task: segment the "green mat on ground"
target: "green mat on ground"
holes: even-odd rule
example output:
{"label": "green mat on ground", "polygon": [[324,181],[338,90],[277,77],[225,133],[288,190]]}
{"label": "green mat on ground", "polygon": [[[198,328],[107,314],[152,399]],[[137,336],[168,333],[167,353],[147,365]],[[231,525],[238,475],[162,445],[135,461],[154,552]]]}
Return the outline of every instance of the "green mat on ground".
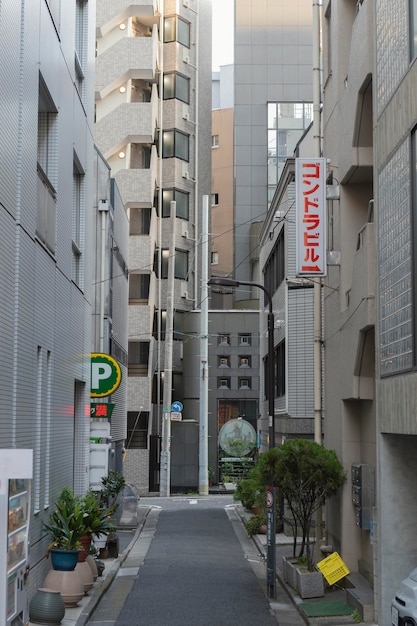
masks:
{"label": "green mat on ground", "polygon": [[318,617],[344,615],[351,615],[354,609],[345,602],[341,600],[334,600],[332,601],[322,601],[301,603],[299,606],[308,617]]}

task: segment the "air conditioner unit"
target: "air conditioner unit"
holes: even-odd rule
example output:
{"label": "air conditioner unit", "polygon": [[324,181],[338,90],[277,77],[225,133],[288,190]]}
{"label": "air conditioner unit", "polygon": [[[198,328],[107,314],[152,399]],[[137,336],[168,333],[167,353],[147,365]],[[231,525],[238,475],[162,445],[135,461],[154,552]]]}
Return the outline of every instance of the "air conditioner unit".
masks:
{"label": "air conditioner unit", "polygon": [[188,285],[186,281],[182,281],[181,284],[181,298],[186,299],[188,299]]}
{"label": "air conditioner unit", "polygon": [[188,240],[189,234],[188,227],[188,223],[183,221],[182,224],[182,237],[187,238]]}

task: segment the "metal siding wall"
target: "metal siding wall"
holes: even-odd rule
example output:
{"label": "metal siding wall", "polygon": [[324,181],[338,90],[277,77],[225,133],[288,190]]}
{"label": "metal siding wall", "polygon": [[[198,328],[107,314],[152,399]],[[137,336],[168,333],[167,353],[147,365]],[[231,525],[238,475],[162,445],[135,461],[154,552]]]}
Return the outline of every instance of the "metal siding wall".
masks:
{"label": "metal siding wall", "polygon": [[288,384],[288,408],[290,417],[308,417],[313,418],[314,412],[314,386],[313,382],[314,376],[313,340],[314,336],[313,317],[313,288],[293,289],[288,291],[288,329],[287,356],[288,368],[287,372]]}
{"label": "metal siding wall", "polygon": [[[75,1],[63,3],[62,30],[59,41],[44,0],[2,0],[0,7],[0,81],[4,95],[0,123],[2,150],[0,154],[0,177],[2,189],[0,200],[0,248],[2,300],[0,304],[4,371],[2,375],[0,426],[0,447],[21,446],[35,448],[38,461],[38,492],[40,504],[53,500],[65,484],[72,484],[74,428],[74,382],[81,379],[89,389],[91,332],[91,258],[85,259],[89,274],[86,280],[86,295],[71,283],[71,219],[73,147],[75,142],[81,161],[86,164],[87,192],[87,231],[91,231],[92,186],[88,178],[94,176],[92,155],[93,145],[91,129],[80,104],[73,83]],[[37,185],[36,163],[37,152],[38,75],[40,68],[58,108],[59,133],[56,149],[55,166],[58,173],[57,236],[57,253],[54,259],[35,238]],[[31,565],[29,598],[41,584],[49,565],[44,559],[47,540],[42,538],[41,523],[48,513],[41,508],[40,514],[31,515]],[[81,461],[75,471],[77,490],[85,489],[88,476],[89,419],[80,420],[77,460]],[[48,446],[46,421],[50,406],[50,466],[45,465]],[[48,353],[50,353],[51,395],[48,395]],[[50,499],[47,493],[47,472],[50,478]],[[81,402],[89,403],[89,396],[81,394]],[[86,257],[94,252],[90,246],[86,245]],[[95,1],[90,4],[94,20]],[[90,55],[94,61],[94,40]],[[14,221],[18,209],[20,222]],[[34,419],[37,407],[39,420]],[[43,349],[38,357],[38,345]]]}

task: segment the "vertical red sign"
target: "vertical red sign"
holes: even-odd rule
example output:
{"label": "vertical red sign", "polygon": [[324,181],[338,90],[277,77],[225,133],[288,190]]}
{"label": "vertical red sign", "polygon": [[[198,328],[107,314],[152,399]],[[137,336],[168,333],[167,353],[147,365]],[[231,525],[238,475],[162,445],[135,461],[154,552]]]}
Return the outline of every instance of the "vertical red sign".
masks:
{"label": "vertical red sign", "polygon": [[296,187],[296,270],[297,276],[326,276],[326,158],[298,158],[295,165]]}

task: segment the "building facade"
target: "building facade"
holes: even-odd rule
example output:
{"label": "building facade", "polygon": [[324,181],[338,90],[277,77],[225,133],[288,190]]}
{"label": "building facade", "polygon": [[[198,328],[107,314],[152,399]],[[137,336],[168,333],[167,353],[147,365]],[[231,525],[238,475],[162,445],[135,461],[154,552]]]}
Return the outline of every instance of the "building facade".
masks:
{"label": "building facade", "polygon": [[89,447],[90,425],[86,409],[90,403],[90,355],[92,344],[92,309],[95,253],[93,247],[95,183],[93,128],[94,100],[94,36],[95,2],[64,2],[36,0],[29,3],[6,1],[1,4],[0,15],[2,38],[0,71],[3,97],[3,112],[0,122],[3,140],[0,168],[2,195],[0,204],[2,284],[2,350],[5,367],[1,390],[0,448],[28,448],[33,450],[32,504],[30,522],[30,570],[28,594],[40,587],[50,566],[44,557],[49,540],[41,527],[63,486],[71,485],[77,493],[84,493],[89,484]]}
{"label": "building facade", "polygon": [[[308,116],[310,109],[303,104],[312,102],[312,13],[310,0],[285,0],[274,2],[235,0],[234,83],[234,160],[235,194],[234,221],[235,227],[234,278],[259,281],[259,229],[253,225],[264,220],[287,156],[292,156],[297,143],[312,119]],[[248,295],[237,291],[236,300],[246,300]]]}
{"label": "building facade", "polygon": [[[198,410],[198,398],[187,396],[183,381],[183,318],[199,303],[201,284],[200,236],[202,219],[202,196],[210,194],[210,125],[211,82],[210,55],[206,53],[211,49],[211,7],[209,2],[145,0],[140,6],[121,0],[116,2],[104,0],[97,3],[96,114],[95,136],[98,147],[110,164],[129,218],[129,303],[128,326],[127,445],[124,466],[125,478],[137,487],[140,493],[159,490],[161,441],[164,410],[164,374],[165,370],[172,371],[171,399],[183,402],[185,418]],[[167,314],[167,292],[173,290],[175,305],[172,362],[165,364],[166,351],[164,346]],[[172,456],[185,445],[198,468],[198,451],[188,437],[188,426],[184,424],[172,435]],[[188,477],[174,467],[171,476],[172,488],[181,488]],[[170,218],[171,201],[176,201],[176,218],[173,230]],[[174,285],[168,285],[169,264],[174,263]],[[175,240],[175,251],[172,259],[169,251],[173,236]]]}
{"label": "building facade", "polygon": [[[362,3],[323,3],[323,113],[322,117],[323,153],[328,160],[327,176],[328,188],[328,255],[327,276],[322,282],[322,292],[324,328],[324,446],[335,450],[347,473],[347,480],[341,494],[328,504],[325,534],[325,541],[341,554],[351,571],[361,574],[371,586],[375,586],[376,564],[375,538],[376,518],[371,511],[376,504],[375,495],[376,465],[375,343],[376,250],[375,245],[373,161],[372,111],[373,77],[373,2],[366,1]],[[356,499],[359,493],[362,503]]]}

